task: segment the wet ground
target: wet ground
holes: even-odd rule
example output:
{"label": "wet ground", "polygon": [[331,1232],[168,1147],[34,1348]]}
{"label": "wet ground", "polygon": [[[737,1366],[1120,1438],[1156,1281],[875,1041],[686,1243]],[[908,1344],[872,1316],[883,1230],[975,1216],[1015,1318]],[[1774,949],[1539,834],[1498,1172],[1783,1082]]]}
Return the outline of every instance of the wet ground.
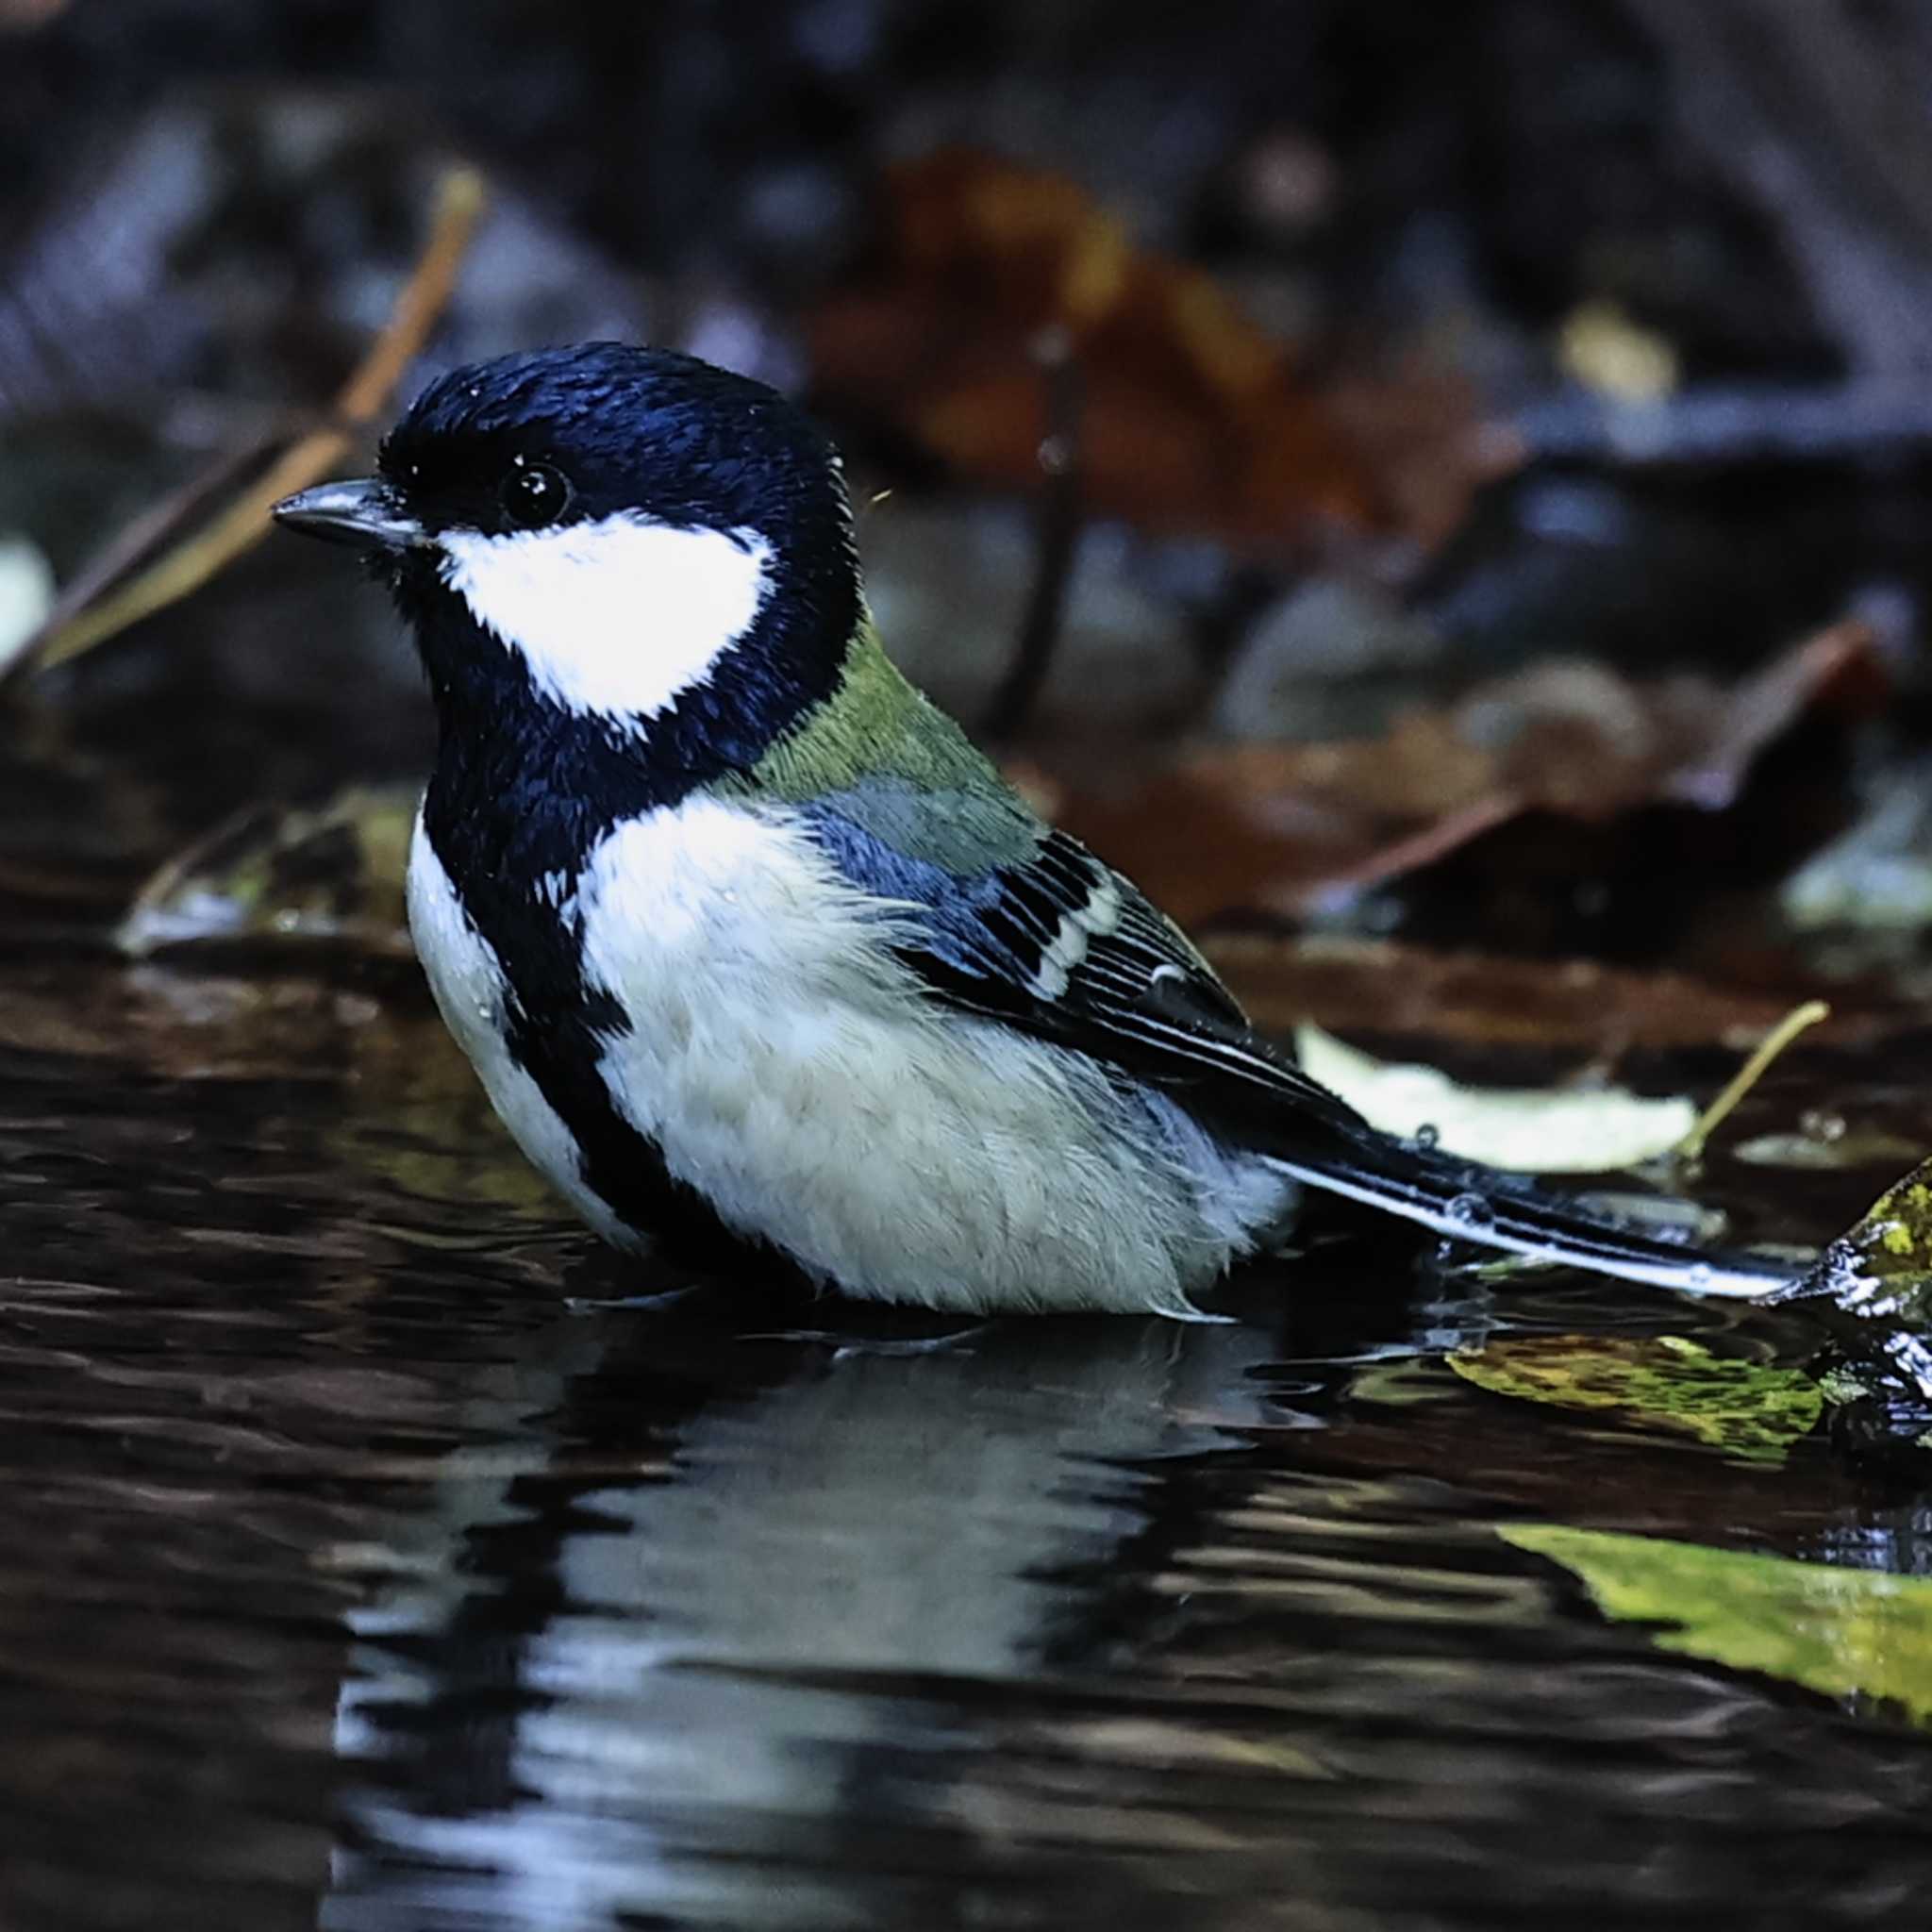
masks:
{"label": "wet ground", "polygon": [[[140,868],[219,791],[272,783],[275,758],[233,768],[245,713],[186,710],[106,776],[86,763],[127,721],[110,706],[59,755],[93,775],[58,783],[25,752],[9,768],[0,1013],[0,1921],[11,1928],[800,1927],[1888,1925],[1916,1924],[1932,1869],[1932,1753],[1906,1695],[1826,1691],[1669,1649],[1657,1622],[1609,1620],[1571,1572],[1503,1534],[1557,1523],[1903,1574],[1932,1572],[1932,1524],[1910,1491],[1853,1470],[1815,1430],[1767,1460],[1611,1415],[1513,1402],[1450,1371],[1448,1353],[1511,1335],[1684,1336],[1757,1362],[1801,1361],[1817,1343],[1802,1323],[1552,1276],[1485,1282],[1357,1227],[1247,1281],[1222,1326],[1113,1320],[1009,1323],[950,1338],[733,1288],[648,1308],[597,1306],[640,1285],[555,1213],[486,1114],[407,968],[321,957],[123,965],[103,937]],[[1747,1235],[1828,1234],[1890,1175],[1714,1170]],[[1910,1129],[1910,1065],[1892,1057],[1846,1092],[1858,1117]],[[1757,1125],[1797,1109],[1774,1086]]]}

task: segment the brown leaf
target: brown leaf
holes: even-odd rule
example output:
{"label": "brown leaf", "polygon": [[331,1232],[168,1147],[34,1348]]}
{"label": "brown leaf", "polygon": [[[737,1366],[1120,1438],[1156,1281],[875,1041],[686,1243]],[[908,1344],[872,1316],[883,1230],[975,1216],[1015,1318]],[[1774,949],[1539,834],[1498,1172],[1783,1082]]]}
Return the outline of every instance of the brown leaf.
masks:
{"label": "brown leaf", "polygon": [[1321,745],[1252,744],[1187,753],[1129,791],[1069,788],[1052,801],[1064,824],[1125,869],[1183,924],[1236,909],[1295,916],[1432,864],[1508,821],[1537,811],[1597,825],[1654,804],[1717,811],[1734,803],[1757,758],[1810,709],[1867,706],[1882,686],[1874,635],[1863,623],[1844,622],[1801,643],[1729,691],[1705,679],[1682,675],[1641,686],[1596,663],[1558,660],[1475,689],[1450,710],[1402,717],[1384,739]]}
{"label": "brown leaf", "polygon": [[[1208,957],[1261,1027],[1285,1033],[1306,1019],[1339,1032],[1455,1041],[1472,1046],[1532,1046],[1573,1051],[1608,1061],[1626,1050],[1717,1045],[1735,1051],[1749,1050],[1783,1016],[1785,998],[1720,986],[1683,973],[1622,970],[1585,960],[1520,959],[1475,951],[1437,951],[1390,941],[1317,936],[1291,938],[1233,933],[1207,941]],[[1840,1046],[1870,1044],[1914,1022],[1909,1008],[1839,1009],[1810,1037]]]}
{"label": "brown leaf", "polygon": [[1718,716],[1716,731],[1706,744],[1681,760],[1659,787],[1661,795],[1713,810],[1731,804],[1753,762],[1805,711],[1828,706],[1854,711],[1873,711],[1885,694],[1888,680],[1873,628],[1862,621],[1848,620],[1830,626],[1778,657],[1737,687]]}
{"label": "brown leaf", "polygon": [[1423,380],[1355,385],[1339,409],[1295,376],[1288,354],[1199,268],[1133,249],[1120,221],[1067,178],[971,150],[948,149],[899,168],[889,177],[883,270],[869,282],[824,304],[811,323],[817,380],[851,406],[887,419],[975,481],[1027,489],[1038,483],[1048,418],[1047,379],[1039,348],[1044,331],[1071,345],[1082,386],[1078,460],[1086,500],[1093,508],[1159,527],[1208,529],[1235,539],[1284,539],[1322,521],[1402,527],[1431,540],[1456,524],[1474,478],[1509,460],[1506,446],[1474,435],[1467,394],[1453,386]]}

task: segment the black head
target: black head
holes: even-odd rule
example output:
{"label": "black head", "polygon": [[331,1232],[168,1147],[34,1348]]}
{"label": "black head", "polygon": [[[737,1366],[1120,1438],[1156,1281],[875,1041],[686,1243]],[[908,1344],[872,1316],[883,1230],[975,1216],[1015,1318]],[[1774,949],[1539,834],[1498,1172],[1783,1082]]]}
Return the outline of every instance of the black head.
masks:
{"label": "black head", "polygon": [[769,387],[669,351],[602,342],[512,355],[461,369],[430,385],[382,443],[376,478],[306,491],[276,508],[285,525],[358,545],[370,554],[415,627],[449,741],[451,734],[551,733],[569,721],[629,748],[632,757],[690,771],[749,762],[835,683],[860,617],[859,586],[846,494],[835,449],[803,413]]}
{"label": "black head", "polygon": [[383,443],[378,459],[383,479],[432,535],[455,527],[502,534],[638,512],[669,525],[758,531],[777,548],[814,539],[837,542],[846,517],[834,448],[802,412],[768,386],[674,352],[610,341],[511,355],[456,371],[425,390]]}

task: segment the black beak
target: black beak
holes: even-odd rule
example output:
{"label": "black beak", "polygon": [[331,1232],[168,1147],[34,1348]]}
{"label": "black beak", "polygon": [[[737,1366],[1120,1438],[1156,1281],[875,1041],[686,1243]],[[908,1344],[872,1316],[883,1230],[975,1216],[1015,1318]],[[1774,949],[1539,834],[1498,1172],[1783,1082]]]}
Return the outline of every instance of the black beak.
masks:
{"label": "black beak", "polygon": [[387,485],[373,477],[325,483],[298,492],[275,505],[272,513],[278,524],[296,532],[367,551],[396,551],[415,546],[426,541],[423,525],[406,513]]}

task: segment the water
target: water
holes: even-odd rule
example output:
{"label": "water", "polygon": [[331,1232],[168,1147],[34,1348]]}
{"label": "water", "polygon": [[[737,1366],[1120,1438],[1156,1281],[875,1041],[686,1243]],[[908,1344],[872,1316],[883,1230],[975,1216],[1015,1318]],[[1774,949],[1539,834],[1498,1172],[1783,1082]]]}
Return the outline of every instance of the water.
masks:
{"label": "water", "polygon": [[[1660,1311],[1641,1291],[1430,1288],[1390,1251],[1345,1245],[1247,1291],[1241,1323],[1016,1322],[913,1345],[889,1324],[769,1302],[566,1310],[630,1286],[531,1190],[421,1005],[304,980],[231,981],[40,961],[11,968],[0,1156],[10,1263],[0,1304],[5,1890],[12,1925],[393,1927],[1502,1924],[1586,1910],[1595,1926],[1724,1912],[1744,1923],[1889,1924],[1932,1874],[1932,1756],[1908,1724],[1659,1650],[1598,1615],[1565,1574],[1500,1541],[1498,1520],[1576,1520],[1907,1568],[1926,1561],[1922,1520],[1804,1442],[1781,1472],[1744,1471],[1700,1449],[1465,1390],[1439,1357],[1503,1327],[1643,1329]],[[23,1043],[56,1005],[99,1029],[85,1052]]]}
{"label": "water", "polygon": [[[1174,1928],[1913,1924],[1932,1877],[1932,1750],[1908,1714],[1665,1650],[1647,1625],[1608,1622],[1569,1573],[1500,1539],[1499,1524],[1574,1523],[1904,1574],[1932,1571],[1923,1501],[1802,1440],[1782,1466],[1747,1464],[1617,1416],[1514,1402],[1458,1380],[1445,1355],[1515,1334],[1685,1335],[1781,1359],[1804,1354],[1801,1317],[1684,1304],[1620,1286],[1439,1274],[1407,1233],[1349,1234],[1248,1283],[1225,1326],[1101,1319],[941,1331],[775,1300],[756,1283],[639,1309],[598,1305],[654,1284],[597,1254],[528,1180],[408,974],[233,958],[201,970],[120,966],[97,943],[136,867],[106,840],[91,870],[10,865],[0,988],[0,1923],[13,1928],[574,1932],[625,1926]],[[1738,1169],[1776,1233],[1845,1220],[1874,1181]],[[64,824],[99,816],[59,793]]]}

